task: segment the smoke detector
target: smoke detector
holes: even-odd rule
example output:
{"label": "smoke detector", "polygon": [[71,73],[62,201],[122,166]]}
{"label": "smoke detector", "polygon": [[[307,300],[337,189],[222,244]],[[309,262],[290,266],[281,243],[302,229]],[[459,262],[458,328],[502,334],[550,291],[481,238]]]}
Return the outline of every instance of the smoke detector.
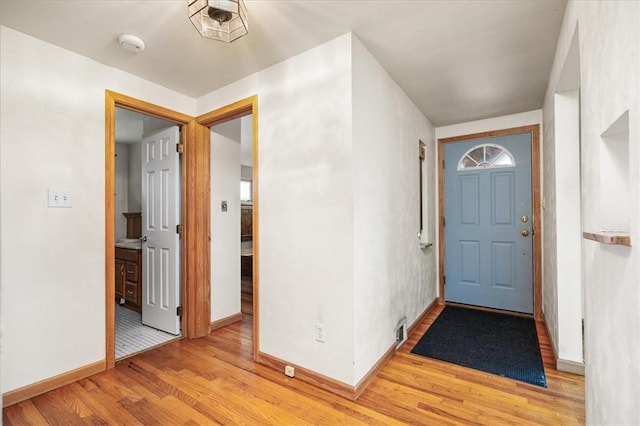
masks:
{"label": "smoke detector", "polygon": [[119,37],[118,41],[121,47],[126,50],[130,52],[137,53],[143,51],[145,48],[145,44],[142,39],[133,35],[124,34]]}

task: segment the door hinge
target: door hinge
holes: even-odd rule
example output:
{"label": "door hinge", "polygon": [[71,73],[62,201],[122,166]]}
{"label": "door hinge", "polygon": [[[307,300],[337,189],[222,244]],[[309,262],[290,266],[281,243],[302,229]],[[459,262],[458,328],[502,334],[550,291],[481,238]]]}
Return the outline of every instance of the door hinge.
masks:
{"label": "door hinge", "polygon": [[176,310],[176,314],[177,316],[182,317],[182,306],[177,306]]}
{"label": "door hinge", "polygon": [[442,226],[445,227],[446,225],[446,221],[445,217],[442,217]]}
{"label": "door hinge", "polygon": [[176,232],[179,236],[179,238],[182,238],[183,232],[183,225],[181,224],[177,225],[176,226]]}
{"label": "door hinge", "polygon": [[445,160],[442,160],[442,169],[445,169]]}
{"label": "door hinge", "polygon": [[176,152],[180,154],[183,154],[184,152],[184,144],[182,143],[178,143],[176,146]]}
{"label": "door hinge", "polygon": [[443,276],[443,285],[446,285],[446,276]]}

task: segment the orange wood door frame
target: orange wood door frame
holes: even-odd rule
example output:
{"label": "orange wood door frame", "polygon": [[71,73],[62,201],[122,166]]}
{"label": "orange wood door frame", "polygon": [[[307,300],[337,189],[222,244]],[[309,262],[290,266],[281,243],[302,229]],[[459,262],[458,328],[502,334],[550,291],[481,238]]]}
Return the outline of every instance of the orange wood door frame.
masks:
{"label": "orange wood door frame", "polygon": [[[210,163],[210,127],[251,114],[253,127],[252,134],[253,161],[252,188],[253,207],[252,211],[253,235],[253,266],[252,270],[253,300],[253,348],[254,360],[258,361],[259,349],[259,225],[259,211],[258,170],[259,166],[258,161],[258,96],[254,95],[199,116],[195,120],[201,129],[205,129],[200,142],[203,146],[201,150],[203,157],[199,161],[206,162],[206,166],[201,166],[209,171]],[[210,190],[203,194],[201,202],[207,206],[207,212],[210,207]],[[204,157],[205,148],[206,144],[206,157]]]}
{"label": "orange wood door frame", "polygon": [[182,320],[183,336],[190,338],[202,337],[209,333],[210,319],[210,293],[209,205],[201,201],[209,196],[208,143],[204,143],[209,130],[197,123],[194,117],[187,115],[115,92],[106,90],[105,95],[105,281],[106,317],[106,369],[115,367],[115,299],[114,295],[115,263],[115,204],[114,200],[115,188],[115,108],[119,107],[176,123],[181,127],[181,138],[184,148],[181,178],[182,202],[182,220],[184,227],[182,243],[182,280],[183,316]]}
{"label": "orange wood door frame", "polygon": [[444,173],[443,164],[445,144],[459,142],[468,140],[501,136],[523,133],[531,133],[532,174],[533,230],[533,271],[534,315],[535,320],[542,320],[542,275],[541,240],[542,236],[541,225],[540,182],[540,130],[539,125],[524,126],[446,138],[438,139],[438,206],[439,228],[438,232],[439,238],[439,291],[438,302],[444,305],[445,297],[444,272],[444,260],[445,246],[443,221],[444,215]]}

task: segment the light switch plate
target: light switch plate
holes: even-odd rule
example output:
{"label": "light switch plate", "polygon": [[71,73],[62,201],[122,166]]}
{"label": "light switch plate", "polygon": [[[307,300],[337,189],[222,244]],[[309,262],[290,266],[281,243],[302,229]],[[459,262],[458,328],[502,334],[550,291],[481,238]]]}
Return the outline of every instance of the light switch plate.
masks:
{"label": "light switch plate", "polygon": [[48,206],[54,208],[72,208],[72,198],[71,191],[67,189],[48,188]]}

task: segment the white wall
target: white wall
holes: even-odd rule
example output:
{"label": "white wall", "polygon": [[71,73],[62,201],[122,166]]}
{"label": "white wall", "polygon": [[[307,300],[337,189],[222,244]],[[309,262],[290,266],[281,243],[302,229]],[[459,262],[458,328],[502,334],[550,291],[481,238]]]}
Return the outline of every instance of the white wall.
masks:
{"label": "white wall", "polygon": [[580,170],[579,97],[577,90],[580,86],[579,48],[576,40],[572,41],[571,54],[565,58],[554,96],[561,102],[555,110],[545,109],[543,136],[543,176],[542,189],[544,204],[543,219],[543,309],[551,340],[558,359],[557,369],[583,373],[584,366],[582,324],[583,314],[582,245],[581,189]]}
{"label": "white wall", "polygon": [[241,165],[241,179],[247,181],[253,181],[253,115],[248,115],[240,118],[241,134],[241,157],[240,161]]}
{"label": "white wall", "polygon": [[128,179],[129,184],[128,189],[128,212],[142,212],[142,162],[141,143],[129,145]]}
{"label": "white wall", "polygon": [[[0,209],[0,258],[2,349],[2,393],[105,359],[105,352],[104,153],[105,89],[113,90],[188,114],[195,114],[195,100],[7,28],[0,26],[0,135],[2,154],[0,161],[0,187],[2,202]],[[47,208],[47,187],[68,188],[72,193],[74,206],[69,209]]]}
{"label": "white wall", "polygon": [[[204,113],[252,95],[258,95],[259,111],[259,158],[260,270],[260,346],[258,350],[349,384],[353,384],[353,222],[352,211],[353,189],[351,131],[351,74],[350,35],[345,35],[229,85],[197,100],[197,113]],[[315,342],[315,322],[322,322],[326,328],[326,343]]]}
{"label": "white wall", "polygon": [[[353,59],[353,111],[354,213],[354,316],[355,380],[360,380],[395,342],[395,329],[400,319],[406,318],[408,328],[436,297],[436,253],[433,247],[422,250],[417,235],[420,229],[419,140],[426,144],[427,165],[424,180],[428,209],[426,213],[428,223],[434,224],[435,185],[434,152],[434,128],[430,123],[354,35],[352,39]],[[435,237],[435,227],[425,229],[431,242]]]}
{"label": "white wall", "polygon": [[142,138],[146,138],[169,128],[176,125],[174,123],[164,120],[149,116],[145,116],[142,122]]}
{"label": "white wall", "polygon": [[[617,189],[600,186],[600,153],[603,142],[600,135],[625,111],[629,109],[629,147],[630,193],[619,195],[630,198],[631,212],[630,236],[632,247],[609,246],[589,241],[584,242],[583,267],[585,307],[585,384],[587,423],[596,425],[640,425],[640,407],[637,402],[640,379],[640,316],[638,312],[640,301],[638,240],[640,242],[640,184],[638,163],[640,159],[640,102],[639,98],[640,52],[640,2],[604,1],[577,2],[571,1],[567,7],[543,108],[546,128],[554,125],[554,96],[574,32],[578,29],[581,76],[581,114],[583,231],[598,231],[603,223],[600,206],[603,192]],[[553,170],[545,163],[545,176],[552,176]],[[553,133],[545,133],[545,138],[554,138]]]}
{"label": "white wall", "polygon": [[[253,115],[247,115],[240,118],[241,134],[241,166],[250,168],[253,167]],[[252,180],[251,178],[246,180]]]}
{"label": "white wall", "polygon": [[[211,321],[219,320],[241,312],[240,285],[240,140],[241,135],[240,118],[211,128],[211,160],[210,164],[211,178]],[[221,208],[222,200],[227,202],[227,211],[223,212]]]}
{"label": "white wall", "polygon": [[129,166],[129,145],[125,144],[116,143],[115,174],[115,236],[116,240],[126,238],[126,217],[121,213],[128,212]]}
{"label": "white wall", "polygon": [[[433,127],[354,36],[348,34],[230,85],[198,100],[198,113],[204,113],[257,93],[259,104],[259,127],[260,301],[260,351],[354,386],[395,342],[394,328],[399,318],[407,316],[409,326],[436,297],[435,253],[432,248],[421,251],[417,237],[419,222],[418,142],[421,138],[428,146],[428,155],[434,156]],[[431,185],[429,215],[433,216],[435,179],[434,168],[429,166],[426,175],[427,185]],[[315,323],[324,324],[326,336],[325,343],[315,341]]]}
{"label": "white wall", "polygon": [[532,111],[514,114],[498,117],[444,126],[436,128],[436,138],[439,139],[484,132],[501,129],[505,129],[522,126],[539,124],[542,131],[542,118],[541,109]]}
{"label": "white wall", "polygon": [[[555,94],[555,136],[554,140],[555,178],[554,217],[548,217],[548,221],[555,221],[555,252],[555,268],[558,276],[550,282],[546,283],[545,288],[555,285],[555,289],[549,294],[557,294],[555,305],[557,309],[557,318],[548,316],[549,322],[554,322],[550,328],[554,330],[553,340],[558,359],[557,369],[567,370],[566,364],[580,367],[579,372],[583,368],[583,335],[582,330],[583,308],[581,255],[582,257],[582,239],[580,159],[579,108],[579,91],[575,90]],[[554,261],[554,257],[549,256],[549,262]],[[552,180],[548,185],[554,185]]]}

